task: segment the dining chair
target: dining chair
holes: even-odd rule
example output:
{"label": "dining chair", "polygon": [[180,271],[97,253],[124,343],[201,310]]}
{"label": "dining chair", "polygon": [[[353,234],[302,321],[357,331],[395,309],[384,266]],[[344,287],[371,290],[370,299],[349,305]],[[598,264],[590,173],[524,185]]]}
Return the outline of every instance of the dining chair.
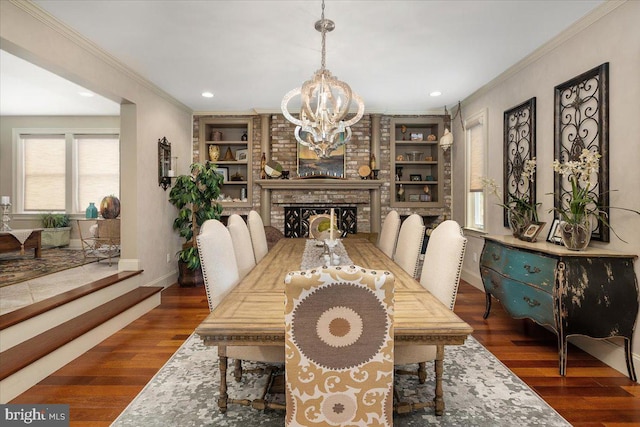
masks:
{"label": "dining chair", "polygon": [[[219,220],[211,219],[204,222],[199,234],[196,238],[209,308],[212,312],[240,281],[240,276],[233,242],[229,231]],[[269,363],[284,363],[284,347],[270,346],[226,346],[226,357],[236,360],[234,376],[237,381],[241,380],[242,372],[241,360],[248,360]]]}
{"label": "dining chair", "polygon": [[261,216],[255,211],[253,210],[249,212],[247,222],[253,246],[253,250],[256,263],[260,262],[268,252],[268,245],[263,222]]}
{"label": "dining chair", "polygon": [[384,252],[389,258],[393,258],[396,247],[401,222],[399,214],[396,210],[393,210],[388,213],[383,222],[379,238],[377,244],[378,248]]}
{"label": "dining chair", "polygon": [[[446,220],[437,226],[430,235],[421,272],[420,283],[441,302],[451,310],[454,308],[467,241],[458,223],[452,220]],[[395,347],[395,365],[419,364],[417,371],[400,369],[395,372],[399,374],[417,374],[420,383],[424,383],[426,379],[426,362],[435,360],[437,355],[437,349],[435,345],[409,345]]]}
{"label": "dining chair", "polygon": [[422,245],[425,231],[425,227],[421,216],[417,214],[412,214],[405,219],[401,226],[393,259],[404,270],[415,278],[417,275],[419,257],[422,249]]}
{"label": "dining chair", "polygon": [[325,267],[287,273],[285,280],[285,332],[286,426],[335,425],[366,425],[391,426],[393,413],[393,359],[394,277],[390,272],[369,270],[354,265],[350,266]]}
{"label": "dining chair", "polygon": [[245,222],[239,214],[231,214],[227,221],[227,228],[229,231],[232,240],[238,268],[240,279],[244,278],[256,265],[252,242],[249,230]]}

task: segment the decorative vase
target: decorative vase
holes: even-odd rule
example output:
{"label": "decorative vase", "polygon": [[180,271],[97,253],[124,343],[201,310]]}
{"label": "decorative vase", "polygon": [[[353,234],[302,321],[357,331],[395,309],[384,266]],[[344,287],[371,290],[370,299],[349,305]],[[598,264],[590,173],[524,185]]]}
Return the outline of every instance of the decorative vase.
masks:
{"label": "decorative vase", "polygon": [[113,219],[118,217],[120,213],[120,203],[119,199],[115,196],[111,195],[112,196],[107,196],[102,199],[100,206],[100,213],[104,219]]}
{"label": "decorative vase", "polygon": [[208,149],[209,159],[214,162],[219,160],[220,154],[220,149],[218,145],[209,145]]}
{"label": "decorative vase", "polygon": [[562,241],[567,249],[577,251],[584,250],[589,244],[591,237],[592,230],[591,226],[591,222],[588,216],[583,216],[581,221],[574,223],[570,223],[563,221],[559,224]]}
{"label": "decorative vase", "polygon": [[94,219],[98,217],[98,210],[94,203],[95,202],[90,202],[88,207],[86,208],[85,215],[86,219]]}
{"label": "decorative vase", "polygon": [[532,213],[529,211],[516,211],[512,209],[508,209],[508,223],[514,237],[520,239],[525,231],[532,222]]}

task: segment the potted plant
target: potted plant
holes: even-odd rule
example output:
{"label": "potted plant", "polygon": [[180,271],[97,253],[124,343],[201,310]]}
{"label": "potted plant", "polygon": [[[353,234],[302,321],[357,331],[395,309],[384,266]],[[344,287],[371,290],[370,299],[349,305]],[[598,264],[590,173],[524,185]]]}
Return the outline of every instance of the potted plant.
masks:
{"label": "potted plant", "polygon": [[41,240],[42,246],[57,247],[68,246],[70,242],[70,219],[69,215],[60,213],[49,213],[41,215],[41,221],[44,229],[41,235]]}
{"label": "potted plant", "polygon": [[191,174],[178,176],[169,195],[169,201],[179,210],[172,227],[185,239],[182,250],[177,253],[179,264],[179,276],[178,281],[181,286],[194,286],[203,284],[196,238],[200,227],[208,219],[219,219],[222,212],[222,206],[217,202],[224,177],[216,172],[217,165],[210,163],[195,163],[190,166]]}

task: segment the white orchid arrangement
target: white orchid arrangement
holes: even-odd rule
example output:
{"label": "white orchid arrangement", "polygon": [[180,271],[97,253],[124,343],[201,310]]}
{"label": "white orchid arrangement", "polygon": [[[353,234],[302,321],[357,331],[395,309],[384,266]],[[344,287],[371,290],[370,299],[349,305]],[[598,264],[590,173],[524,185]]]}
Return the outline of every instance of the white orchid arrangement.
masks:
{"label": "white orchid arrangement", "polygon": [[[523,218],[530,217],[532,221],[538,222],[537,207],[541,203],[531,203],[527,194],[521,197],[517,197],[509,192],[507,203],[499,203],[497,204],[509,210],[512,214]],[[535,180],[536,158],[525,161],[521,175],[522,179],[533,182]],[[494,194],[500,201],[504,200],[499,187],[493,178],[489,178],[483,177],[482,180],[483,187],[487,189],[489,194]]]}

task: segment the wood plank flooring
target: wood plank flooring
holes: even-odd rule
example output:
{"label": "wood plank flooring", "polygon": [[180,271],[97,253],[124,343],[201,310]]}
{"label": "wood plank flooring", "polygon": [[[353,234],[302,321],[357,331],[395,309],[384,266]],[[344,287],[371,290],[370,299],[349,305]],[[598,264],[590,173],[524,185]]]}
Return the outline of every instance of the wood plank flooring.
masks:
{"label": "wood plank flooring", "polygon": [[[208,313],[204,288],[180,288],[175,285],[163,291],[161,305],[50,376],[15,399],[10,403],[70,403],[71,426],[108,426],[150,380]],[[616,427],[640,425],[640,385],[573,346],[569,348],[567,376],[559,378],[555,335],[529,321],[511,319],[495,300],[488,320],[481,319],[484,309],[484,293],[465,283],[461,283],[455,312],[474,328],[474,337],[486,347],[576,427]]]}

